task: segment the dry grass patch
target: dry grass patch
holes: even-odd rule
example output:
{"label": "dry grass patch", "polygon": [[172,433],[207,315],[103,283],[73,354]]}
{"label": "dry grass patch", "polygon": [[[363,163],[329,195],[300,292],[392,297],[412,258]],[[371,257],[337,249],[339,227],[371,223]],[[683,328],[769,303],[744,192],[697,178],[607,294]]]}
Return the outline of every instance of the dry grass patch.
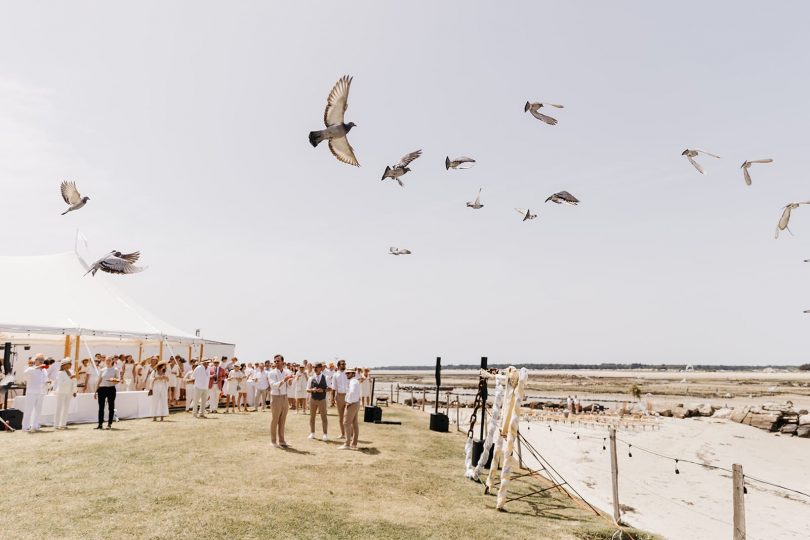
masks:
{"label": "dry grass patch", "polygon": [[[339,441],[307,440],[308,417],[291,412],[288,418],[288,450],[273,449],[269,439],[269,413],[221,414],[200,420],[179,412],[161,424],[145,420],[118,422],[112,431],[95,431],[92,425],[71,426],[68,431],[54,432],[2,434],[2,480],[5,494],[0,526],[4,538],[195,538],[306,538],[341,539],[488,538],[497,537],[554,539],[607,538],[616,530],[556,492],[508,504],[508,514],[494,511],[494,497],[483,495],[482,487],[462,477],[464,436],[429,432],[427,416],[404,407],[384,407],[384,419],[402,420],[402,426],[360,424],[361,452],[338,451]],[[336,415],[330,408],[330,429],[338,427]],[[534,486],[516,482],[517,493]]]}

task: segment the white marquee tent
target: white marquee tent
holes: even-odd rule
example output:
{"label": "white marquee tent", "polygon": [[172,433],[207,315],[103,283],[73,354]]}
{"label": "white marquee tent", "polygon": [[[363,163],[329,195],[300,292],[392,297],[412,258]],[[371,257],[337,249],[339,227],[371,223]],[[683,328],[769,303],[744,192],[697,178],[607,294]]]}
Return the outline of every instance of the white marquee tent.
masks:
{"label": "white marquee tent", "polygon": [[31,345],[31,352],[48,352],[53,355],[64,353],[74,358],[92,356],[96,351],[108,354],[128,349],[127,354],[137,355],[170,353],[186,357],[233,355],[235,345],[201,338],[177,328],[138,305],[115,288],[111,282],[122,277],[99,274],[95,277],[85,276],[88,266],[76,252],[39,256],[0,256],[0,343],[9,342],[15,345]]}

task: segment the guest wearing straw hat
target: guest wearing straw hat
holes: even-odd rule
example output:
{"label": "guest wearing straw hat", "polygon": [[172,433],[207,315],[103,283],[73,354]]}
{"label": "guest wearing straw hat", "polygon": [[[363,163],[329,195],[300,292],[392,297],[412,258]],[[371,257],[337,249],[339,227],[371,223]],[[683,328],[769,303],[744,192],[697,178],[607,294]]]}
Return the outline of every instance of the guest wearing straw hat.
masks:
{"label": "guest wearing straw hat", "polygon": [[194,417],[201,418],[205,418],[205,411],[206,399],[209,393],[209,383],[210,379],[209,372],[209,359],[205,358],[196,366],[192,372],[193,386],[192,405],[192,410]]}
{"label": "guest wearing straw hat", "polygon": [[323,373],[323,363],[317,363],[314,367],[315,373],[309,378],[306,391],[310,394],[310,430],[309,439],[315,439],[315,424],[316,414],[320,414],[323,432],[322,439],[325,443],[328,439],[327,434],[327,412],[326,408],[327,384],[326,377]]}
{"label": "guest wearing straw hat", "polygon": [[56,376],[56,385],[55,389],[56,399],[56,409],[54,419],[54,428],[58,430],[66,429],[67,420],[71,402],[76,395],[77,391],[77,383],[76,378],[72,373],[70,369],[72,361],[70,357],[65,357],[60,364],[60,368]]}
{"label": "guest wearing straw hat", "polygon": [[348,380],[348,390],[346,394],[345,401],[346,406],[344,416],[344,430],[346,439],[344,444],[339,449],[346,449],[357,450],[359,434],[359,429],[358,414],[362,397],[362,388],[361,383],[355,376],[356,370],[353,368],[346,370],[345,374]]}
{"label": "guest wearing straw hat", "polygon": [[190,367],[185,373],[183,379],[185,386],[185,411],[190,413],[193,407],[194,385],[194,377],[193,372],[196,367],[196,360],[192,359],[188,362]]}
{"label": "guest wearing straw hat", "polygon": [[161,359],[156,366],[155,370],[150,374],[150,378],[148,382],[148,391],[152,399],[151,403],[153,420],[154,422],[159,418],[161,422],[168,415],[168,401],[170,377],[168,373],[167,362]]}

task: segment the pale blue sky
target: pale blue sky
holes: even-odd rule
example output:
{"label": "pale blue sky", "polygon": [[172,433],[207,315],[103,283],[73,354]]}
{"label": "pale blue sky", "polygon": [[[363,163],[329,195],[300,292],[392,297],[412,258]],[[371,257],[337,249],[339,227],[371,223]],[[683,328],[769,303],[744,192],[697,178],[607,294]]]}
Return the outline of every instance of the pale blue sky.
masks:
{"label": "pale blue sky", "polygon": [[[810,263],[810,208],[795,210],[791,227],[797,236],[772,239],[783,204],[810,199],[807,129],[810,119],[806,24],[810,11],[805,3],[703,2],[341,2],[49,2],[0,4],[0,182],[3,187],[2,254],[39,254],[70,250],[78,226],[95,252],[141,249],[148,272],[113,280],[168,321],[211,338],[236,342],[239,356],[253,361],[281,351],[291,358],[330,359],[337,354],[359,364],[426,364],[439,354],[449,363],[474,362],[483,354],[495,362],[585,362],[806,363],[804,341],[810,321]],[[327,92],[342,74],[354,75],[347,118],[358,125],[349,136],[362,168],[337,163],[325,147],[311,148],[306,133],[320,127]],[[83,211],[62,217],[58,183],[71,178],[93,199]],[[415,148],[424,149],[402,187],[379,180],[384,167]],[[522,111],[525,100],[561,102],[557,127],[543,125]],[[724,159],[702,159],[710,174],[702,178],[679,153],[686,147],[705,148]],[[445,172],[446,155],[472,155],[480,161],[473,170]],[[543,205],[546,196],[565,188],[583,201],[579,207]],[[766,157],[776,162],[753,169],[754,186],[744,186],[741,161]],[[513,206],[540,211],[537,221],[522,223]],[[387,256],[389,245],[410,248],[410,257]],[[483,210],[465,208],[481,186]]]}

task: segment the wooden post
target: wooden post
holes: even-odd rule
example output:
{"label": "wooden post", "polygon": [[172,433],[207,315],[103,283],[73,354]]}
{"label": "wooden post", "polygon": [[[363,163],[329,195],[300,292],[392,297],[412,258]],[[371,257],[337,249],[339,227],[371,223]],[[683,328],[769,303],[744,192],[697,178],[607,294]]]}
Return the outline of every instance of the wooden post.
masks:
{"label": "wooden post", "polygon": [[390,389],[390,396],[389,403],[394,401],[394,394],[393,389],[393,387],[394,389],[393,383],[394,382],[390,383],[389,391]]}
{"label": "wooden post", "polygon": [[415,407],[415,403],[414,390],[412,386],[411,391],[411,399],[412,403],[411,404],[411,408],[413,408]]}
{"label": "wooden post", "polygon": [[203,359],[204,349],[204,343],[201,343],[200,346],[200,355],[199,360],[201,363]]}
{"label": "wooden post", "polygon": [[426,391],[424,388],[423,390],[422,405],[421,410],[424,411],[425,409],[426,395]]}
{"label": "wooden post", "polygon": [[457,402],[456,413],[456,419],[457,431],[461,431],[460,426],[460,397],[457,397],[456,404]]}
{"label": "wooden post", "polygon": [[65,335],[65,341],[63,358],[66,357],[70,356],[71,343],[71,339],[69,335]]}
{"label": "wooden post", "polygon": [[192,345],[189,345],[188,348],[188,359],[187,357],[188,362],[190,362],[192,357]]}
{"label": "wooden post", "polygon": [[159,344],[159,361],[161,361],[163,360],[163,356],[164,342],[163,337],[161,336]]}
{"label": "wooden post", "polygon": [[732,464],[733,480],[733,540],[746,540],[744,494],[744,478],[742,466],[739,464]]}
{"label": "wooden post", "polygon": [[78,335],[77,334],[75,343],[74,366],[74,375],[78,373],[78,359],[80,352],[80,335]]}
{"label": "wooden post", "polygon": [[142,360],[143,346],[143,342],[140,342],[139,344],[138,355],[138,364],[139,362],[139,365]]}
{"label": "wooden post", "polygon": [[451,393],[449,392],[447,393],[446,402],[447,416],[449,417],[450,410],[451,404]]}
{"label": "wooden post", "polygon": [[396,404],[397,403],[399,403],[400,391],[399,383],[397,383]]}
{"label": "wooden post", "polygon": [[619,525],[620,521],[620,510],[619,503],[618,480],[618,470],[615,427],[610,427],[610,437],[611,467],[612,486],[613,512],[614,522]]}

